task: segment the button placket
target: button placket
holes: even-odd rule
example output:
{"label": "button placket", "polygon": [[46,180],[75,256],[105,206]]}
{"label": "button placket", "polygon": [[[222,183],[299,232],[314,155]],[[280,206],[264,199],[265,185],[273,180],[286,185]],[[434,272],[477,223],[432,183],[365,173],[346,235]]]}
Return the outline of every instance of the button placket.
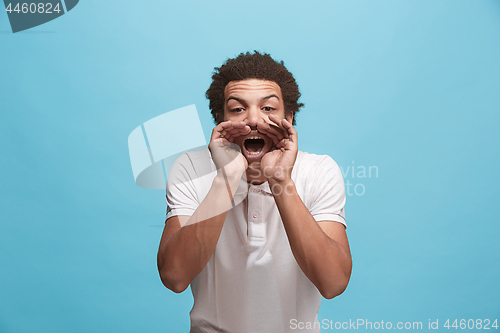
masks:
{"label": "button placket", "polygon": [[249,243],[254,245],[258,245],[265,241],[266,235],[266,226],[261,213],[263,211],[262,206],[264,203],[262,196],[258,188],[254,187],[249,193],[248,210],[248,232],[247,234]]}

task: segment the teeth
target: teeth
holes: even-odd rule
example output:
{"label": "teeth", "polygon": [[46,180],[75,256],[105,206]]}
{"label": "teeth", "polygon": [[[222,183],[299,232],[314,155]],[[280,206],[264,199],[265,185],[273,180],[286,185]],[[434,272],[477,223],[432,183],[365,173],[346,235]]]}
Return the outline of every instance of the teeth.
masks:
{"label": "teeth", "polygon": [[247,151],[248,155],[259,155],[260,154],[260,150],[259,152],[251,152]]}
{"label": "teeth", "polygon": [[247,140],[250,139],[263,139],[261,137],[253,136],[255,137],[251,137],[247,138]]}

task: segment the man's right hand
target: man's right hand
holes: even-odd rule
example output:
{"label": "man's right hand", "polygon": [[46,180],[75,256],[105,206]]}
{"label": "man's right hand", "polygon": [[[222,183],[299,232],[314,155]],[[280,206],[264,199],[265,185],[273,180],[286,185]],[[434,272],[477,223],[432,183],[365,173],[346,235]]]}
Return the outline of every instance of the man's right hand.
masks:
{"label": "man's right hand", "polygon": [[181,292],[187,288],[192,281],[203,269],[207,264],[215,249],[235,192],[248,165],[246,158],[242,155],[238,146],[232,142],[236,137],[249,134],[252,129],[243,122],[228,122],[219,123],[213,130],[209,148],[214,162],[218,170],[211,187],[204,199],[191,216],[174,216],[167,220],[163,233],[158,252],[158,267],[161,279],[165,286],[175,292]]}
{"label": "man's right hand", "polygon": [[233,142],[236,137],[249,134],[251,131],[250,127],[243,122],[236,122],[226,121],[219,124],[213,129],[209,147],[213,160],[217,168],[218,173],[223,170],[226,177],[240,179],[241,177],[248,167],[248,163],[245,157],[241,153],[241,149]]}

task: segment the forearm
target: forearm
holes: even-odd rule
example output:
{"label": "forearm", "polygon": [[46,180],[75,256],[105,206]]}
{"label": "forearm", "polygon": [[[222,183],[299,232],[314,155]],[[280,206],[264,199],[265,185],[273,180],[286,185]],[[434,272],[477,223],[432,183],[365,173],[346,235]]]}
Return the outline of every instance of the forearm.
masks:
{"label": "forearm", "polygon": [[270,179],[270,185],[273,190],[273,194],[285,228],[293,254],[300,268],[325,298],[332,298],[342,293],[346,287],[350,277],[351,269],[351,258],[347,244],[347,248],[328,236],[314,219],[302,201],[297,192],[294,183],[291,179],[280,183]]}
{"label": "forearm", "polygon": [[217,244],[227,213],[230,208],[232,197],[231,193],[235,193],[239,183],[239,179],[228,179],[227,181],[219,174],[214,180],[208,194],[184,226],[166,239],[162,239],[158,253],[158,266],[161,278],[164,284],[170,289],[177,292],[183,291],[207,264]]}

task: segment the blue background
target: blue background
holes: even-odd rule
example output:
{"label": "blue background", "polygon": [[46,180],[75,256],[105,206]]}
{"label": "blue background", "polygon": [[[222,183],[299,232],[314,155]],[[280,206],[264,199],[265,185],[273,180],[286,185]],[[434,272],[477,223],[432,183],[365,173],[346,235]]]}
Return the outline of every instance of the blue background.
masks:
{"label": "blue background", "polygon": [[346,173],[346,182],[361,184],[348,198],[346,210],[354,266],[350,285],[343,295],[322,303],[319,318],[342,322],[361,318],[373,322],[421,321],[425,327],[438,318],[441,330],[446,319],[500,319],[499,216],[500,6],[500,1],[252,1],[153,1],[139,2],[84,0],[65,16],[25,32],[12,34],[6,12],[0,13],[0,128],[1,156],[0,233],[0,332],[187,332],[192,298],[189,290],[177,295],[162,286],[156,268],[156,254],[165,215],[164,191],[140,189],[133,181],[126,138],[134,128],[157,115],[191,104],[196,104],[207,140],[213,124],[204,95],[214,67],[243,51],[260,50],[284,61],[299,83],[305,108],[296,116],[300,150],[331,155],[346,172],[348,167],[377,166],[379,177],[363,178]]}

